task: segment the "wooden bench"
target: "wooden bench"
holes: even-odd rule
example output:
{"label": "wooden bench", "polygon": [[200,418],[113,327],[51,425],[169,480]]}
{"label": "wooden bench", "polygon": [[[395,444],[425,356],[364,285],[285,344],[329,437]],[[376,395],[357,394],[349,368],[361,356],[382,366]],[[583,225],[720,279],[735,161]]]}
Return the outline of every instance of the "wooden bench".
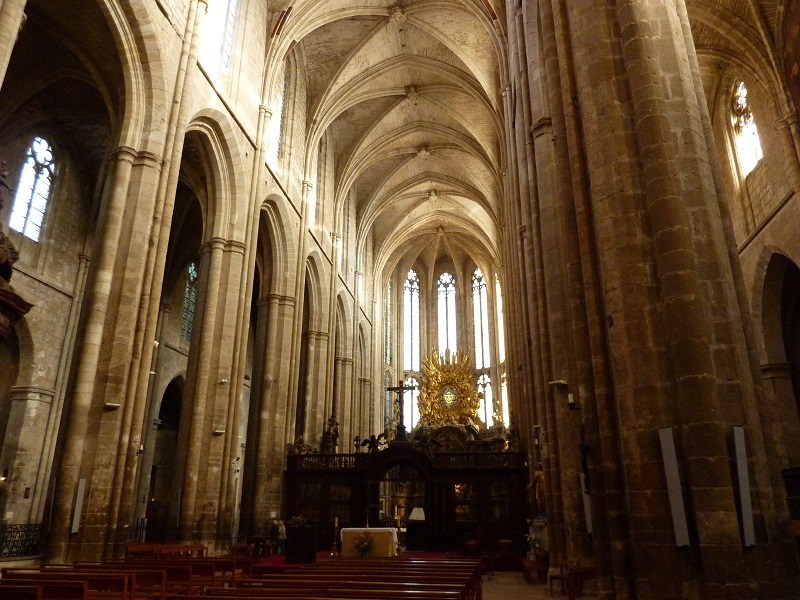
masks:
{"label": "wooden bench", "polygon": [[[98,563],[80,563],[82,564],[65,565],[53,564],[40,566],[40,571],[50,573],[74,572],[81,573],[120,573],[129,575],[132,582],[128,597],[138,599],[143,598],[149,600],[164,600],[168,590],[167,571],[163,569],[138,569],[105,565]],[[174,590],[178,592],[184,591],[191,592],[190,588],[184,586]]]}
{"label": "wooden bench", "polygon": [[272,580],[272,578],[252,580],[242,580],[238,582],[236,587],[217,590],[206,590],[210,595],[223,594],[231,590],[244,589],[262,589],[281,588],[306,589],[311,590],[324,589],[330,592],[340,588],[349,593],[352,589],[375,590],[412,591],[418,590],[455,592],[461,600],[467,600],[466,584],[460,583],[444,583],[433,581],[390,581],[383,578],[379,580],[335,577],[322,579],[310,576],[285,578],[287,576],[277,576],[281,579]]}
{"label": "wooden bench", "polygon": [[5,585],[0,587],[0,593],[2,596],[3,600],[43,600],[43,591],[41,586],[25,586]]}
{"label": "wooden bench", "polygon": [[0,593],[5,598],[5,590],[9,588],[9,597],[13,590],[18,590],[22,588],[34,589],[42,600],[90,600],[89,592],[87,582],[54,580],[41,582],[0,579]]}
{"label": "wooden bench", "polygon": [[35,584],[55,581],[64,582],[69,581],[86,582],[90,598],[101,600],[133,600],[132,591],[135,586],[133,577],[123,573],[101,573],[66,571],[53,572],[36,570],[10,569],[2,569],[2,581],[31,582]]}
{"label": "wooden bench", "polygon": [[148,556],[153,557],[172,556],[193,557],[206,556],[207,552],[207,546],[200,544],[167,544],[153,543],[127,542],[125,550],[125,556]]}

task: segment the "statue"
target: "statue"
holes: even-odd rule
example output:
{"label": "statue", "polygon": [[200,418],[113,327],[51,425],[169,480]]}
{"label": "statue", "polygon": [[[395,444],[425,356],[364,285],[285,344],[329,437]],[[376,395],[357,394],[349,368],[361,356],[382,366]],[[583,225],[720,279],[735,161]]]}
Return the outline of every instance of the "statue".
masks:
{"label": "statue", "polygon": [[333,454],[336,452],[336,448],[339,435],[339,423],[332,414],[328,421],[325,430],[322,435],[322,438],[320,446],[320,453],[325,454]]}
{"label": "statue", "polygon": [[386,433],[384,432],[376,437],[373,433],[369,438],[363,440],[360,445],[367,447],[367,452],[370,453],[376,452],[381,449],[381,447],[387,444],[386,439]]}
{"label": "statue", "polygon": [[312,447],[304,443],[304,439],[302,435],[297,437],[294,443],[287,444],[287,453],[291,455],[302,454],[311,454],[316,452]]}

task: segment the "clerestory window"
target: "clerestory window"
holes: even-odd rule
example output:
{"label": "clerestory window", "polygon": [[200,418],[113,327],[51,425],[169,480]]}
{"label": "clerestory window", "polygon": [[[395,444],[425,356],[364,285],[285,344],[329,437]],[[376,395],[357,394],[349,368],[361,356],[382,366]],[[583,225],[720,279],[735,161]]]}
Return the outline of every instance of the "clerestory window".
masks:
{"label": "clerestory window", "polygon": [[473,307],[473,317],[475,349],[475,369],[482,369],[490,367],[489,321],[488,300],[488,294],[486,282],[479,268],[473,272],[472,283]]}
{"label": "clerestory window", "polygon": [[14,230],[35,241],[39,240],[46,210],[52,188],[56,165],[54,159],[52,147],[46,139],[36,136],[27,150],[27,158],[22,168],[12,210],[9,227]]}
{"label": "clerestory window", "polygon": [[229,67],[231,58],[235,31],[236,20],[238,5],[238,0],[228,0],[227,8],[225,16],[225,24],[222,47],[222,61],[223,65],[226,69]]}
{"label": "clerestory window", "polygon": [[456,303],[455,298],[456,292],[455,279],[450,273],[444,272],[439,278],[437,283],[438,297],[438,347],[440,355],[443,355],[448,348],[452,352],[456,352]]}
{"label": "clerestory window", "polygon": [[414,270],[409,270],[404,289],[404,370],[420,372],[420,295],[419,278]]}
{"label": "clerestory window", "polygon": [[734,135],[736,155],[742,175],[745,178],[756,166],[763,156],[760,140],[754,117],[748,101],[748,91],[743,81],[739,81],[734,87],[732,96],[731,117]]}
{"label": "clerestory window", "polygon": [[190,342],[192,337],[197,297],[197,288],[198,272],[196,262],[189,263],[184,291],[184,297],[181,324],[181,336],[184,341]]}

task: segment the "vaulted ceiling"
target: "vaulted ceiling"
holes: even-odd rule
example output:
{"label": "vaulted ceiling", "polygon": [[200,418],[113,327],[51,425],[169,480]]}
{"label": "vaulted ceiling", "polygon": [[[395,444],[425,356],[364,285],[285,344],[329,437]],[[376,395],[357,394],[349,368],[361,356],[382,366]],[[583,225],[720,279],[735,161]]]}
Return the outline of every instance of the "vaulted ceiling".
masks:
{"label": "vaulted ceiling", "polygon": [[313,154],[324,134],[335,155],[335,200],[338,211],[349,196],[355,204],[359,250],[372,243],[379,271],[389,269],[403,258],[435,261],[439,255],[470,257],[493,264],[498,260],[502,204],[502,170],[504,149],[500,84],[504,61],[502,31],[489,9],[477,0],[378,0],[354,3],[350,0],[311,0],[294,4],[281,34],[285,47],[293,47],[306,77],[308,117],[307,146]]}

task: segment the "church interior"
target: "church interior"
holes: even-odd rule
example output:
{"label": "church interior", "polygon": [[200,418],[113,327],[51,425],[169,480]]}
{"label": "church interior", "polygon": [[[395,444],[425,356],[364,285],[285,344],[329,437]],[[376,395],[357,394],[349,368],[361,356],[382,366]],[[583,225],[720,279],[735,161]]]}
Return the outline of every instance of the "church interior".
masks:
{"label": "church interior", "polygon": [[129,542],[200,543],[219,556],[278,519],[304,518],[327,544],[341,527],[397,527],[416,548],[463,552],[472,541],[489,546],[510,538],[524,555],[533,525],[551,566],[575,560],[596,570],[596,596],[605,599],[800,599],[800,0],[0,0],[0,566],[22,559],[42,564],[119,558]]}

